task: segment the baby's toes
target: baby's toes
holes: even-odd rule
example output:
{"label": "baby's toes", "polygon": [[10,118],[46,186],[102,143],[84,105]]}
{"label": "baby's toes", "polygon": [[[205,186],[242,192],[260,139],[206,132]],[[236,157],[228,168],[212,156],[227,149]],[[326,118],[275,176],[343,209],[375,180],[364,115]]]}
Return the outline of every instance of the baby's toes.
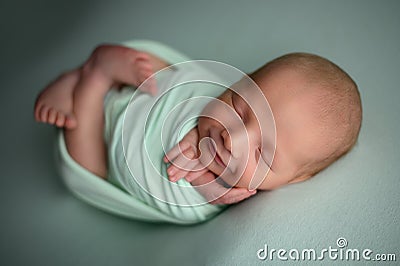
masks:
{"label": "baby's toes", "polygon": [[66,127],[68,129],[72,129],[76,128],[77,124],[77,121],[75,117],[73,116],[75,115],[70,114],[65,116],[65,120],[64,127]]}
{"label": "baby's toes", "polygon": [[65,115],[59,112],[57,115],[56,121],[55,122],[56,126],[62,128],[60,127],[64,127],[65,119]]}
{"label": "baby's toes", "polygon": [[144,52],[142,52],[136,51],[136,54],[135,59],[138,61],[145,61],[149,62],[150,60],[150,58],[148,54]]}
{"label": "baby's toes", "polygon": [[140,69],[146,69],[150,70],[152,69],[152,65],[150,60],[148,59],[140,58],[138,59],[137,59],[135,63],[138,67]]}
{"label": "baby's toes", "polygon": [[139,86],[139,90],[140,90],[153,96],[157,95],[157,91],[158,91],[154,77],[151,77],[151,78],[147,80]]}
{"label": "baby's toes", "polygon": [[37,100],[35,104],[34,111],[34,117],[37,122],[40,122],[41,120],[40,115],[40,111],[42,107],[42,104]]}
{"label": "baby's toes", "polygon": [[144,74],[146,75],[146,79],[147,78],[154,73],[153,68],[150,62],[151,61],[142,61],[142,60],[138,62],[138,72],[143,75]]}
{"label": "baby's toes", "polygon": [[43,105],[40,110],[40,121],[44,123],[47,123],[49,108],[48,106],[44,105]]}
{"label": "baby's toes", "polygon": [[152,75],[152,71],[148,69],[143,69],[139,71],[139,83],[142,83],[143,82]]}
{"label": "baby's toes", "polygon": [[47,121],[49,124],[54,124],[57,118],[57,112],[54,108],[50,108],[48,112],[48,116]]}

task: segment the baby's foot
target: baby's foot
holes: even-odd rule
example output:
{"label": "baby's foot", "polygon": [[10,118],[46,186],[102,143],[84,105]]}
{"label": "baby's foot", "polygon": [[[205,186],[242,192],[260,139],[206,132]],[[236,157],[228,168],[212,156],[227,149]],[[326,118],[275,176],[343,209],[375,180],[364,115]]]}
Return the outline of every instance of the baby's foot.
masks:
{"label": "baby's foot", "polygon": [[[93,67],[102,70],[103,75],[113,81],[113,87],[119,87],[125,85],[132,85],[139,88],[141,90],[153,94],[157,92],[155,81],[152,79],[143,84],[141,84],[153,74],[153,66],[151,56],[147,53],[123,46],[107,45],[102,45],[95,49],[95,50],[89,59],[86,65],[90,68]],[[146,86],[139,86],[144,85]]]}
{"label": "baby's foot", "polygon": [[70,129],[77,127],[77,122],[73,113],[73,91],[79,79],[79,72],[75,70],[63,75],[48,85],[38,96],[35,104],[34,113],[36,121],[50,124],[61,128],[64,127]]}

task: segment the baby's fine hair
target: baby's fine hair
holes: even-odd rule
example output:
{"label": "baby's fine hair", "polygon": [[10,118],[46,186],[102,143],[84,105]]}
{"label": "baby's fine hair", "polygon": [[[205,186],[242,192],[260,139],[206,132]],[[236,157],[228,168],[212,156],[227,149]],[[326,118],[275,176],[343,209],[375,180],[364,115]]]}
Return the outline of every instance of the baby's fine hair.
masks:
{"label": "baby's fine hair", "polygon": [[347,73],[334,63],[320,56],[307,53],[290,53],[277,58],[263,66],[263,71],[269,71],[285,66],[304,74],[309,84],[309,88],[316,95],[318,112],[317,116],[322,126],[331,131],[334,131],[333,138],[328,140],[330,148],[330,154],[313,162],[309,162],[304,168],[303,173],[314,175],[325,168],[348,152],[355,144],[360,131],[362,118],[362,108],[360,95],[357,85]]}

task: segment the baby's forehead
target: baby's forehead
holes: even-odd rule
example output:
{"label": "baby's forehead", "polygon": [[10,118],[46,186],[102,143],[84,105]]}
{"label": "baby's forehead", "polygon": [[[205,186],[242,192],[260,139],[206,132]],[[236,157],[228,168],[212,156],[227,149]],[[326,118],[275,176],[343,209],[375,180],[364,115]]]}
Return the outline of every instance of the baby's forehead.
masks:
{"label": "baby's forehead", "polygon": [[267,81],[263,80],[261,81],[245,79],[233,84],[229,89],[232,93],[232,98],[238,101],[242,101],[246,103],[246,108],[250,108],[255,115],[259,116],[267,112],[271,112],[275,115],[284,111],[286,107],[293,109],[293,116],[311,114],[310,112],[305,112],[304,109],[313,109],[314,112],[318,112],[320,107],[315,103],[320,101],[319,96],[312,91],[320,91],[310,87],[308,82],[303,79],[301,73],[291,74],[293,75],[275,75],[271,77]]}
{"label": "baby's forehead", "polygon": [[294,124],[294,121],[304,121],[305,125],[311,128],[315,128],[321,124],[321,113],[323,112],[318,95],[311,95],[308,93],[295,92],[291,91],[285,92],[270,92],[262,89],[256,90],[243,87],[241,90],[232,90],[233,94],[233,99],[239,102],[241,101],[246,104],[242,106],[251,111],[260,123],[261,128],[263,125],[262,121],[269,121],[277,119],[279,123]]}

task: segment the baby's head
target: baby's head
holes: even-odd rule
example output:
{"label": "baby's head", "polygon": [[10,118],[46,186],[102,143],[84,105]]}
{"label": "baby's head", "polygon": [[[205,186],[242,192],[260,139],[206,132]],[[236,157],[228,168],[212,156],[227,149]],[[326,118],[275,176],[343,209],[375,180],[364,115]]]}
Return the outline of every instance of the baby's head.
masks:
{"label": "baby's head", "polygon": [[[206,117],[200,117],[198,126],[200,138],[210,137],[216,145],[207,149],[202,148],[202,153],[209,153],[209,156],[202,156],[208,160],[208,168],[230,185],[248,188],[253,175],[259,175],[263,181],[257,189],[268,190],[287,184],[306,180],[331,164],[351,149],[357,140],[361,124],[362,114],[360,96],[355,82],[340,68],[326,59],[315,55],[302,53],[294,53],[282,56],[268,63],[249,75],[261,89],[271,108],[275,122],[276,130],[276,148],[272,165],[268,166],[264,159],[271,154],[271,144],[261,148],[261,143],[266,143],[264,133],[271,129],[260,129],[259,116],[254,114],[254,107],[252,102],[244,99],[232,90],[226,90],[218,99],[226,104],[229,108],[237,113],[246,131],[247,142],[243,142],[243,130],[237,129],[235,120],[232,115],[220,116],[228,110],[220,104],[210,103],[206,110]],[[208,159],[213,153],[215,148],[217,155],[212,159]],[[245,161],[245,167],[238,166]],[[214,114],[219,119],[212,119]],[[248,144],[244,148],[243,143]],[[250,103],[251,107],[246,102]]]}

